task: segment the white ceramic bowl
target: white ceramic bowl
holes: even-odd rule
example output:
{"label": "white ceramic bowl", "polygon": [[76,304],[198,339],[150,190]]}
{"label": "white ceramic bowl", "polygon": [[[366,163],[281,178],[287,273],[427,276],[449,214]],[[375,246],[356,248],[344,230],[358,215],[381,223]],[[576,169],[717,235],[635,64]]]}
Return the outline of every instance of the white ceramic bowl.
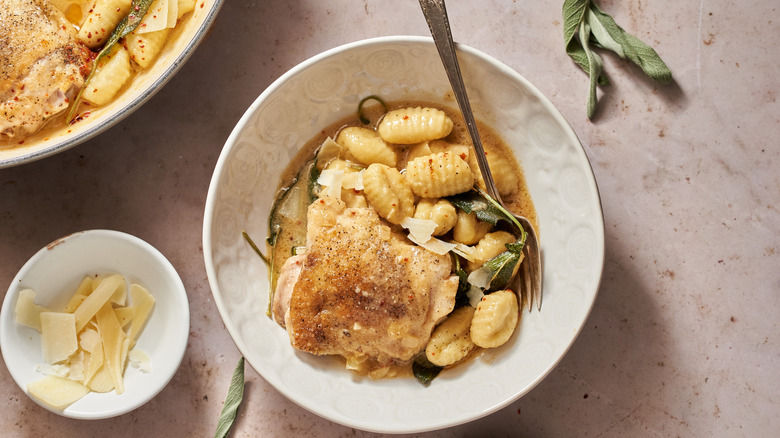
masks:
{"label": "white ceramic bowl", "polygon": [[114,391],[107,393],[90,393],[62,411],[53,410],[41,403],[43,407],[66,417],[81,419],[102,419],[124,414],[142,405],[161,391],[174,375],[182,360],[189,337],[189,311],[187,295],[182,282],[175,269],[160,252],[139,238],[121,232],[106,230],[89,230],[69,235],[49,244],[38,252],[25,264],[11,283],[0,311],[0,343],[7,368],[15,381],[25,393],[27,384],[43,377],[36,367],[44,363],[39,333],[34,329],[15,323],[15,305],[21,290],[31,288],[36,292],[36,303],[52,309],[63,308],[81,280],[88,275],[117,273],[123,275],[129,283],[138,283],[146,287],[156,300],[156,304],[135,346],[150,356],[151,371],[146,373],[128,365],[124,375],[126,390],[120,396]]}
{"label": "white ceramic bowl", "polygon": [[269,211],[282,170],[299,149],[323,127],[354,113],[361,98],[374,93],[388,100],[427,100],[457,108],[432,39],[416,37],[387,37],[356,42],[327,51],[300,64],[277,80],[252,104],[229,137],[216,166],[207,197],[203,236],[205,261],[212,292],[227,329],[245,358],[269,383],[294,402],[315,413],[336,422],[359,429],[388,433],[419,432],[460,424],[490,414],[526,394],[552,370],[573,343],[585,322],[597,294],[604,262],[604,226],[598,190],[586,154],[574,133],[551,103],[523,77],[500,62],[472,48],[459,45],[459,58],[476,117],[488,123],[504,137],[522,164],[538,214],[544,263],[544,301],[542,311],[523,314],[518,334],[503,348],[442,374],[427,388],[410,378],[371,381],[348,372],[331,359],[293,352],[286,332],[265,315],[268,299],[268,274],[264,264],[241,237],[242,228],[260,244],[267,236]]}
{"label": "white ceramic bowl", "polygon": [[91,111],[89,116],[73,125],[65,126],[43,136],[36,135],[25,140],[23,144],[12,147],[0,147],[0,168],[9,167],[37,160],[71,148],[97,135],[120,121],[137,109],[165,85],[181,67],[204,38],[213,23],[224,0],[199,0],[194,11],[183,19],[172,32],[168,42],[156,61],[152,65],[135,76],[130,84],[120,92],[112,102]]}

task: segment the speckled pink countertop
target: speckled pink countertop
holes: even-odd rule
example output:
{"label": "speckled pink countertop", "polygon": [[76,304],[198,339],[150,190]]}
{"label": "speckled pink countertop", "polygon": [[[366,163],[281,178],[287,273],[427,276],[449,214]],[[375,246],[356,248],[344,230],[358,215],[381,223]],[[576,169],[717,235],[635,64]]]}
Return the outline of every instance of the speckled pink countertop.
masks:
{"label": "speckled pink countertop", "polygon": [[[600,189],[606,224],[606,266],[595,308],[577,341],[556,369],[530,393],[503,410],[475,422],[424,436],[650,436],[776,436],[780,428],[780,149],[779,61],[780,17],[775,0],[760,0],[744,4],[724,1],[600,1],[624,28],[652,45],[672,69],[676,83],[664,87],[642,77],[639,70],[614,56],[603,56],[612,84],[605,88],[595,120],[585,118],[587,78],[564,54],[560,2],[448,1],[454,39],[492,55],[521,73],[547,95],[566,117],[585,145]],[[238,118],[262,90],[291,67],[313,55],[343,43],[383,35],[429,35],[416,1],[264,1],[226,1],[209,37],[170,83],[139,111],[91,141],[40,161],[0,171],[0,289],[3,293],[18,269],[35,251],[56,238],[84,229],[109,228],[137,235],[160,249],[180,272],[190,297],[191,329],[188,351],[174,380],[152,401],[135,411],[113,419],[90,422],[66,419],[40,409],[16,386],[4,365],[0,367],[0,386],[5,400],[0,415],[2,436],[41,437],[149,436],[153,437],[212,436],[239,353],[224,328],[208,287],[202,254],[201,231],[207,187],[220,150]],[[322,419],[287,400],[248,367],[246,398],[231,436],[371,436]]]}

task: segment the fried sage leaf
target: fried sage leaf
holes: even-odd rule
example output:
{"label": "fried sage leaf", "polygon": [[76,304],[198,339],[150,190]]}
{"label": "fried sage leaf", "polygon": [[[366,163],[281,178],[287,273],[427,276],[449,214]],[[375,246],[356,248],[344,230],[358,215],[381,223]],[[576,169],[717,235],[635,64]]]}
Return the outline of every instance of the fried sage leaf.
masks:
{"label": "fried sage leaf", "polygon": [[412,364],[412,370],[414,375],[421,384],[428,386],[435,377],[440,373],[443,368],[432,363],[428,360],[424,352],[417,356]]}
{"label": "fried sage leaf", "polygon": [[502,211],[476,190],[472,190],[453,196],[447,197],[447,200],[455,206],[466,213],[474,213],[480,221],[489,223],[494,226],[502,220],[512,225],[512,220]]}

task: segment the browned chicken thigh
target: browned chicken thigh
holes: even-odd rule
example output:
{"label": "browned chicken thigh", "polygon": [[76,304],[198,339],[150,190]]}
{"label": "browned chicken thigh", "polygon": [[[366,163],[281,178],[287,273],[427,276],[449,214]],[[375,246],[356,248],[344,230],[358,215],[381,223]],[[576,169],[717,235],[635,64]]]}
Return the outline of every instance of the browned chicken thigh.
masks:
{"label": "browned chicken thigh", "polygon": [[45,0],[0,0],[0,137],[23,137],[37,131],[50,119],[67,108],[70,101],[83,85],[92,59],[92,52],[77,40],[76,31],[59,10]]}
{"label": "browned chicken thigh", "polygon": [[451,272],[450,257],[435,254],[408,241],[405,236],[391,228],[372,208],[347,208],[342,201],[327,196],[317,200],[308,209],[307,254],[293,257],[283,266],[275,297],[274,310],[276,321],[284,322],[294,348],[318,355],[339,355],[359,361],[370,359],[377,367],[395,361],[409,361],[425,347],[436,324],[453,310],[459,280]]}

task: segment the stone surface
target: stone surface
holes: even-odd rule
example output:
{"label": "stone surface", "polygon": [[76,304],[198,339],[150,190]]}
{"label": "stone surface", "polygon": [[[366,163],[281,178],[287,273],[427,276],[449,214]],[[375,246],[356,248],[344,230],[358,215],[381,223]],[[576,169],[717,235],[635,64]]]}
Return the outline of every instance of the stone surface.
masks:
{"label": "stone surface", "polygon": [[[490,54],[518,71],[548,96],[569,121],[587,149],[599,186],[605,215],[607,259],[600,294],[583,332],[557,368],[524,398],[481,420],[424,436],[770,436],[780,430],[780,331],[776,320],[780,306],[780,107],[778,103],[777,4],[766,0],[735,8],[731,2],[599,2],[625,29],[652,45],[670,66],[676,82],[665,87],[641,76],[639,69],[609,54],[603,57],[612,84],[604,89],[595,119],[586,119],[587,78],[563,52],[561,2],[490,1],[449,3],[454,39]],[[44,244],[71,232],[93,228],[115,229],[137,235],[160,249],[179,271],[189,292],[192,322],[189,347],[181,367],[169,386],[148,404],[119,418],[90,422],[65,419],[39,408],[15,385],[4,365],[0,367],[0,385],[6,398],[0,421],[4,436],[209,436],[214,431],[238,353],[221,321],[209,289],[202,256],[201,229],[207,186],[219,153],[234,124],[258,94],[285,71],[309,57],[337,45],[380,35],[427,35],[427,28],[416,2],[338,2],[268,0],[261,2],[226,1],[209,37],[168,85],[137,112],[95,139],[50,158],[0,171],[0,286],[3,292],[23,263]],[[232,436],[371,436],[324,420],[285,399],[248,367],[246,397]]]}

